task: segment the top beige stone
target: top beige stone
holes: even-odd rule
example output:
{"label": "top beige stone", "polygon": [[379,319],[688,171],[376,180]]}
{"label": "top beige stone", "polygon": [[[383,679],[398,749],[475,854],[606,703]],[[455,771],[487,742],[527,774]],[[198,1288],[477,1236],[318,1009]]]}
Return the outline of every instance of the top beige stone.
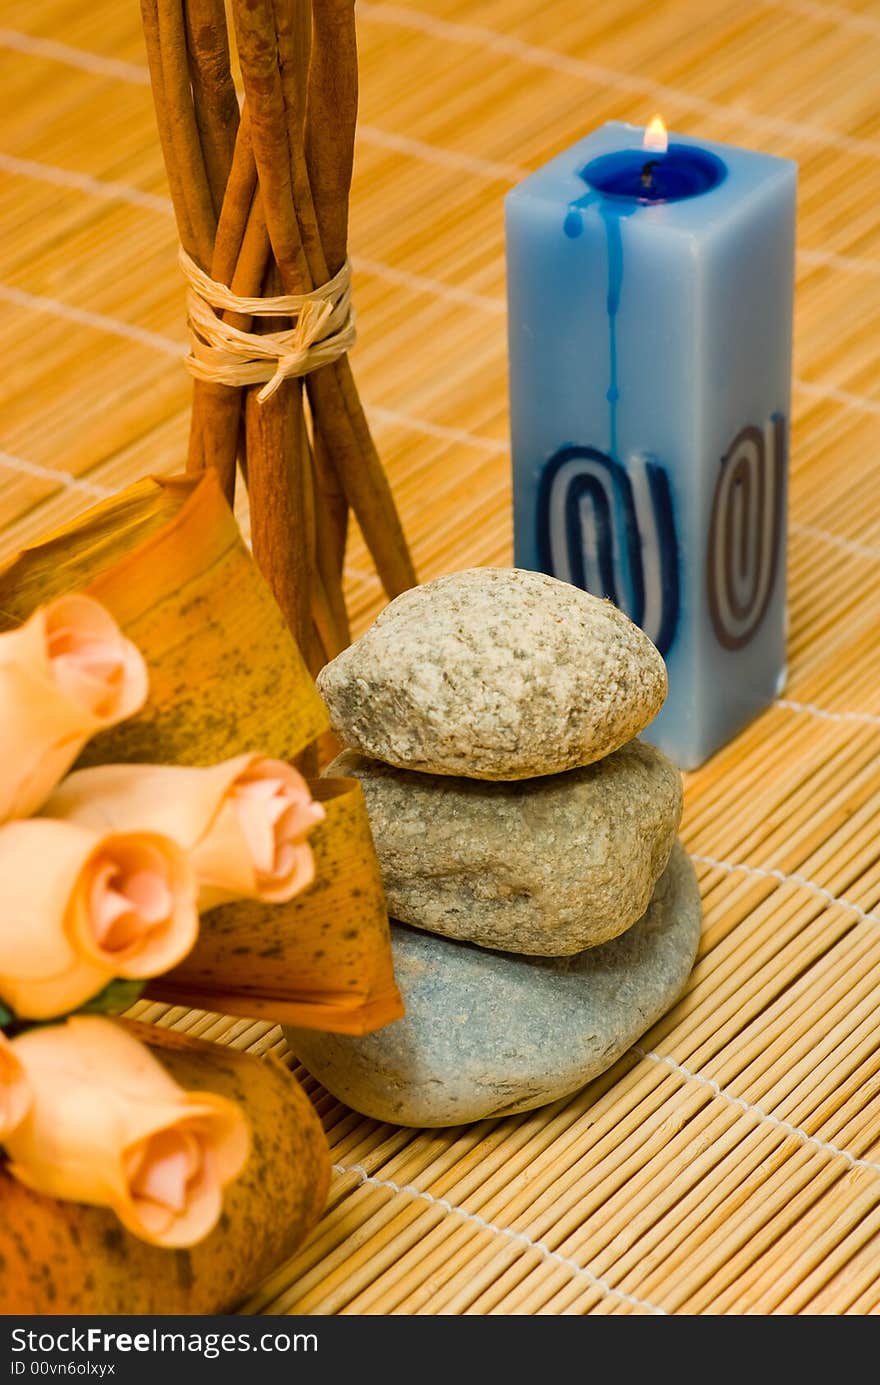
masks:
{"label": "top beige stone", "polygon": [[366,633],[322,670],[317,679],[336,733],[346,745],[400,768],[489,780],[515,780],[561,772],[599,760],[638,734],[661,708],[667,689],[665,662],[649,639],[615,605],[550,576],[518,569],[481,568],[448,575],[409,590],[391,602]]}

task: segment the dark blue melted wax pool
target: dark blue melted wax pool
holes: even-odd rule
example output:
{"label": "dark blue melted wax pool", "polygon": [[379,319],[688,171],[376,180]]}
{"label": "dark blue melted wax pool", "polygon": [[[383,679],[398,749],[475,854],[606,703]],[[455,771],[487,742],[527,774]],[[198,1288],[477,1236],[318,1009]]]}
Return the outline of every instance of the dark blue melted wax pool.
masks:
{"label": "dark blue melted wax pool", "polygon": [[640,205],[675,202],[704,194],[719,185],[727,175],[724,162],[708,151],[694,146],[673,144],[662,154],[640,148],[617,151],[599,157],[584,167],[579,174],[586,184],[604,197],[634,201]]}

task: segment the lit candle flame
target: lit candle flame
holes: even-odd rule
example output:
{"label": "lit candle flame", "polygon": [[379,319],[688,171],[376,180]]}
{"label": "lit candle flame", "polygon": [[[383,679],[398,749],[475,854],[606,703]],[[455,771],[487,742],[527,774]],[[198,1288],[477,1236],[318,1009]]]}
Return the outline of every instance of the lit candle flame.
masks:
{"label": "lit candle flame", "polygon": [[659,115],[655,115],[650,122],[645,131],[643,142],[643,149],[663,154],[667,151],[668,143],[667,129],[663,120]]}

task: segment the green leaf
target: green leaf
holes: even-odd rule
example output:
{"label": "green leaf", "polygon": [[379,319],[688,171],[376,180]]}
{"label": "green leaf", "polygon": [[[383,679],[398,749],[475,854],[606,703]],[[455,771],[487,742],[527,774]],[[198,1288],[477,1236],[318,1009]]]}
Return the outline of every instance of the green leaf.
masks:
{"label": "green leaf", "polygon": [[146,980],[114,979],[105,988],[79,1009],[76,1013],[91,1013],[114,1014],[119,1013],[127,1009],[139,999],[146,985]]}
{"label": "green leaf", "polygon": [[0,1002],[0,1030],[4,1029],[9,1026],[15,1023],[15,1015]]}

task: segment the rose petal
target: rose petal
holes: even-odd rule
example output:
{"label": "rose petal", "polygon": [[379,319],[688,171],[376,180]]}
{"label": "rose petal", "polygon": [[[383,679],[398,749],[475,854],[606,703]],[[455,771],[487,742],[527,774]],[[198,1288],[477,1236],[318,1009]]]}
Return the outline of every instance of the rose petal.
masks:
{"label": "rose petal", "polygon": [[120,692],[125,670],[124,662],[108,645],[96,642],[90,646],[85,644],[69,649],[64,646],[70,643],[69,632],[61,631],[50,642],[49,649],[53,674],[58,685],[71,700],[79,702],[97,717],[103,718],[111,714]]}
{"label": "rose petal", "polygon": [[307,784],[297,772],[282,762],[263,759],[255,762],[237,782],[230,793],[252,861],[260,897],[280,901],[290,898],[313,879],[314,868],[310,850],[303,841],[308,832],[324,818],[324,811],[311,797]]}
{"label": "rose petal", "polygon": [[197,885],[192,867],[179,845],[154,833],[130,833],[107,836],[99,842],[85,871],[76,903],[75,931],[77,940],[114,975],[136,978],[156,975],[172,967],[187,954],[195,942],[198,926]]}
{"label": "rose petal", "polygon": [[139,1154],[139,1168],[130,1185],[131,1194],[136,1201],[145,1200],[178,1214],[186,1207],[188,1184],[202,1168],[203,1156],[198,1141],[187,1131],[173,1128],[161,1130],[146,1141]]}
{"label": "rose petal", "polygon": [[32,1095],[24,1069],[5,1035],[0,1031],[0,1141],[17,1128],[26,1116],[32,1102]]}
{"label": "rose petal", "polygon": [[285,902],[311,881],[315,870],[305,838],[324,817],[324,809],[312,799],[306,781],[286,762],[247,754],[211,767],[128,765],[99,766],[73,773],[59,785],[43,809],[46,815],[104,830],[160,832],[174,838],[187,851],[199,881],[199,908],[204,911],[235,898],[256,898],[271,902]]}
{"label": "rose petal", "polygon": [[21,625],[0,635],[0,721],[4,734],[2,778],[0,782],[0,820],[29,817],[41,806],[93,734],[138,711],[146,699],[148,680],[144,660],[134,645],[124,637],[109,612],[96,601],[81,595],[64,596],[38,609]]}
{"label": "rose petal", "polygon": [[[275,824],[269,803],[258,795],[247,793],[247,787],[234,793],[235,805],[240,826],[245,838],[256,874],[274,874],[276,853]],[[279,803],[279,810],[283,813],[283,805]]]}
{"label": "rose petal", "polygon": [[31,1028],[11,1045],[34,1094],[31,1113],[5,1141],[10,1160],[7,1171],[30,1188],[46,1195],[112,1208],[130,1232],[156,1245],[181,1247],[195,1244],[215,1226],[222,1207],[222,1188],[240,1173],[250,1149],[248,1126],[241,1111],[231,1100],[212,1094],[183,1091],[151,1053],[118,1022],[81,1014],[57,1025]]}
{"label": "rose petal", "polygon": [[135,646],[124,637],[110,614],[98,603],[80,594],[61,598],[47,606],[45,613],[45,640],[51,675],[62,693],[101,722],[121,719],[139,709],[146,697],[147,677],[144,661]]}

